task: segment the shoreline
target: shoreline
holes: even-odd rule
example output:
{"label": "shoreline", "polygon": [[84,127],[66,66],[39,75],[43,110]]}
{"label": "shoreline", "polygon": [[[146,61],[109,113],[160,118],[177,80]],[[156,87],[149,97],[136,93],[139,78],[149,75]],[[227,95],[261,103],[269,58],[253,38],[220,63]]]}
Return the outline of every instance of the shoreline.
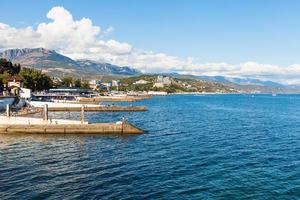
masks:
{"label": "shoreline", "polygon": [[[275,93],[216,93],[210,92],[212,93],[208,92],[207,93],[195,92],[185,92],[181,93],[182,92],[178,93],[169,93],[165,95],[271,95]],[[276,93],[276,95],[300,95],[300,93]]]}

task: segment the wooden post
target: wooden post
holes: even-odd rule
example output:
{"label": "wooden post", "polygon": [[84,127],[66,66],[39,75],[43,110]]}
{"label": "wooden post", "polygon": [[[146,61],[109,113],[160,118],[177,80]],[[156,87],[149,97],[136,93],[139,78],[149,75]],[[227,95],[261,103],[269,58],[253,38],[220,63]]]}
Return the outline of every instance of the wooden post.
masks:
{"label": "wooden post", "polygon": [[11,108],[9,104],[7,104],[6,107],[6,113],[7,117],[10,117],[11,115]]}
{"label": "wooden post", "polygon": [[44,107],[44,120],[47,121],[48,121],[48,104],[45,104]]}
{"label": "wooden post", "polygon": [[82,105],[81,110],[81,124],[84,124],[84,105]]}

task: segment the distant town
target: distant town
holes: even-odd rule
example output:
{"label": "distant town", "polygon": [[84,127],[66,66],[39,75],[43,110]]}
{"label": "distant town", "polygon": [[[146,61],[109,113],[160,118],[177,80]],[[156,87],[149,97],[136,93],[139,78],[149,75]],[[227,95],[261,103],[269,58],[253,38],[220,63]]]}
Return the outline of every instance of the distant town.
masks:
{"label": "distant town", "polygon": [[[24,49],[10,49],[0,52],[0,58],[2,58],[0,64],[1,68],[0,75],[0,93],[11,91],[12,84],[10,80],[20,81],[23,87],[30,89],[34,92],[46,91],[52,88],[74,88],[90,90],[96,93],[101,93],[104,95],[114,92],[123,93],[130,93],[135,92],[155,94],[192,93],[299,93],[298,86],[287,86],[271,81],[264,81],[256,79],[247,79],[217,76],[204,76],[184,75],[176,73],[168,73],[144,74],[134,68],[126,66],[119,66],[112,64],[103,62],[88,60],[75,60],[51,50],[43,48],[26,48]],[[12,92],[15,93],[17,89]]]}
{"label": "distant town", "polygon": [[240,91],[220,83],[208,81],[188,79],[178,78],[174,78],[170,76],[162,75],[141,75],[129,77],[124,77],[120,79],[112,79],[108,81],[98,80],[88,80],[66,76],[62,77],[46,75],[43,71],[32,68],[24,68],[19,64],[15,64],[4,59],[0,59],[0,88],[1,94],[5,96],[12,95],[21,95],[26,94],[28,98],[28,91],[33,92],[51,91],[51,89],[70,89],[80,91],[91,91],[105,95],[109,95],[111,93],[132,93],[137,92],[154,95],[163,95],[171,93],[201,92],[204,93],[236,93]]}

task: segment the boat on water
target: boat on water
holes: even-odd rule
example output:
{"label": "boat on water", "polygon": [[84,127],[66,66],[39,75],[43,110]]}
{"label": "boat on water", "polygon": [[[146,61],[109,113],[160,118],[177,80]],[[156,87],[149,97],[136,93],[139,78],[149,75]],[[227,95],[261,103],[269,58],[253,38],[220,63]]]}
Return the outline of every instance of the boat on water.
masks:
{"label": "boat on water", "polygon": [[150,91],[149,90],[148,95],[160,96],[164,96],[168,95],[168,93],[164,91]]}

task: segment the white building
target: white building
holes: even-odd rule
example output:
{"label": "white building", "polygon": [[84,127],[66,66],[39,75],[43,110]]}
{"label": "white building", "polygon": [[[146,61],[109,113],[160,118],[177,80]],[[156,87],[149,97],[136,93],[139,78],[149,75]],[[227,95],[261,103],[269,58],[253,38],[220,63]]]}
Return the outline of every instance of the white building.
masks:
{"label": "white building", "polygon": [[118,87],[120,83],[120,80],[112,80],[111,82],[111,86],[114,87]]}
{"label": "white building", "polygon": [[20,88],[23,87],[23,78],[17,75],[13,76],[12,76],[7,79],[7,87],[10,92],[10,94],[15,95],[20,95]]}
{"label": "white building", "polygon": [[135,85],[141,84],[139,85],[141,85],[150,83],[147,81],[142,79],[140,80],[139,80],[133,83]]}
{"label": "white building", "polygon": [[157,76],[157,78],[156,82],[158,83],[162,83],[163,81],[163,76]]}
{"label": "white building", "polygon": [[99,89],[101,85],[101,81],[99,80],[93,80],[89,81],[89,87],[94,90],[98,89],[98,87]]}
{"label": "white building", "polygon": [[159,95],[163,96],[169,94],[167,92],[161,91],[148,91],[148,94],[151,95]]}
{"label": "white building", "polygon": [[8,83],[7,84],[8,88],[16,87],[20,88],[23,87],[23,78],[19,76],[12,76],[7,79]]}
{"label": "white building", "polygon": [[164,86],[164,84],[159,82],[155,82],[157,83],[154,83],[153,87],[159,88],[163,88]]}
{"label": "white building", "polygon": [[171,85],[171,78],[169,77],[164,77],[162,82],[163,82],[164,85]]}
{"label": "white building", "polygon": [[156,81],[153,86],[154,87],[158,88],[162,88],[162,87],[171,85],[172,81],[170,77],[168,77],[158,76]]}

